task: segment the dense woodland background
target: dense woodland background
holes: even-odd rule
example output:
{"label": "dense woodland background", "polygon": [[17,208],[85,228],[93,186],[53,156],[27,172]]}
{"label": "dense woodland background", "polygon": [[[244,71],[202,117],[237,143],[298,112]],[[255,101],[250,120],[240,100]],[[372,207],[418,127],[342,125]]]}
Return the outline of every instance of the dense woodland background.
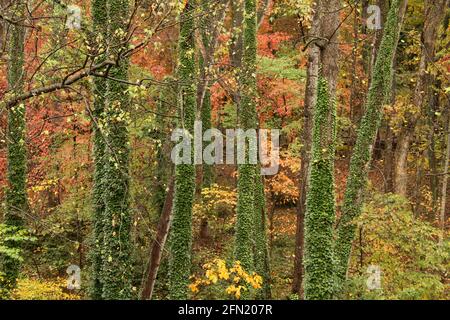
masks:
{"label": "dense woodland background", "polygon": [[[450,4],[448,0],[92,0],[0,0],[0,240],[0,299],[438,299],[449,299],[448,182],[450,150]],[[204,128],[281,129],[280,170],[275,176],[259,176],[260,165],[173,165],[170,159],[172,129],[182,127],[192,133],[195,119],[201,119]],[[67,280],[77,277],[66,273],[71,264],[81,269],[81,288],[67,289]],[[72,4],[81,8],[81,24],[77,25],[76,16]],[[377,270],[381,270],[380,287],[376,286]]]}

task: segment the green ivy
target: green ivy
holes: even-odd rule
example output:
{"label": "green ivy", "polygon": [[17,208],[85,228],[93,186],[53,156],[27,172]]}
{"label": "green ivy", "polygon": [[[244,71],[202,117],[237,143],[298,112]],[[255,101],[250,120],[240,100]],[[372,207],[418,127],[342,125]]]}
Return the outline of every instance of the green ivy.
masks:
{"label": "green ivy", "polygon": [[[238,165],[238,178],[237,187],[238,191],[237,202],[237,216],[236,229],[235,252],[235,259],[241,263],[245,270],[250,271],[254,270],[253,255],[252,249],[253,245],[255,206],[255,181],[256,165],[247,163]],[[252,129],[256,129],[256,98],[257,94],[256,77],[256,55],[257,51],[256,34],[256,2],[253,0],[244,0],[245,12],[243,40],[244,53],[242,60],[242,73],[240,74],[242,86],[242,96],[240,108],[238,115],[239,126],[244,130]],[[251,149],[255,146],[252,146],[246,142],[246,155],[252,154],[255,150]]]}
{"label": "green ivy", "polygon": [[[169,274],[169,294],[171,299],[186,299],[189,281],[191,262],[192,224],[192,208],[194,199],[195,183],[195,166],[192,164],[178,164],[175,169],[175,186],[172,229],[169,241],[170,251]],[[184,128],[193,136],[196,107],[197,89],[195,78],[196,76],[195,45],[195,36],[194,32],[195,26],[194,20],[192,17],[196,2],[191,0],[188,0],[181,14],[181,21],[179,41],[178,56],[179,100],[178,102],[179,128]]]}
{"label": "green ivy", "polygon": [[[128,135],[129,109],[129,97],[127,93],[127,85],[122,82],[107,79],[107,102],[105,108],[105,132],[107,142],[104,155],[106,161],[104,178],[102,183],[104,188],[105,211],[103,222],[103,263],[102,274],[103,290],[102,297],[107,300],[114,299],[130,299],[132,294],[131,277],[132,272],[130,234],[131,226],[131,215],[129,205],[129,139]],[[128,0],[110,0],[108,4],[108,14],[109,20],[108,37],[110,41],[108,51],[109,55],[117,56],[128,48],[121,46],[125,37],[128,15]],[[128,59],[122,57],[118,60],[120,64],[111,68],[109,75],[111,79],[128,80]]]}
{"label": "green ivy", "polygon": [[389,100],[392,83],[392,69],[393,58],[399,35],[399,10],[402,0],[393,0],[389,12],[385,25],[384,32],[378,53],[372,77],[371,85],[369,89],[365,109],[366,111],[363,117],[358,131],[356,143],[353,152],[350,164],[349,175],[347,182],[342,210],[342,216],[338,224],[335,250],[337,262],[336,263],[337,289],[340,290],[346,278],[347,269],[356,227],[353,220],[359,216],[361,212],[364,194],[366,187],[373,146],[382,117],[382,105]]}
{"label": "green ivy", "polygon": [[312,158],[309,178],[305,217],[304,258],[305,277],[304,282],[304,295],[307,300],[317,299],[322,300],[332,298],[334,290],[333,230],[335,218],[334,162],[335,150],[336,124],[336,110],[335,103],[331,98],[327,79],[320,76],[318,81],[317,96],[317,101],[314,111],[312,142]]}
{"label": "green ivy", "polygon": [[262,290],[257,291],[256,298],[267,299],[271,298],[271,289],[270,282],[271,284],[268,246],[267,239],[267,218],[264,187],[263,179],[260,173],[261,167],[256,165],[255,180],[256,189],[254,196],[255,215],[254,220],[255,224],[254,233],[255,244],[254,257],[255,272],[263,278]]}
{"label": "green ivy", "polygon": [[[19,265],[23,262],[22,250],[22,246],[16,244],[22,244],[25,242],[35,241],[36,239],[30,236],[26,230],[22,227],[10,226],[6,224],[0,224],[0,257],[4,260]],[[9,298],[12,289],[16,285],[12,286],[9,270],[5,269],[0,272],[0,300]],[[13,281],[17,281],[17,277]]]}
{"label": "green ivy", "polygon": [[[94,80],[94,86],[93,91],[94,95],[93,110],[93,117],[95,121],[93,125],[93,148],[94,168],[92,197],[93,207],[92,221],[93,227],[93,247],[91,251],[90,256],[92,263],[92,279],[90,287],[90,297],[94,300],[100,300],[102,297],[103,287],[101,278],[103,261],[102,256],[103,242],[104,238],[103,231],[103,222],[105,210],[104,193],[105,187],[103,184],[105,178],[106,170],[105,148],[106,146],[104,137],[102,127],[105,122],[104,117],[107,89],[107,82],[105,78],[97,77]],[[92,37],[98,37],[98,47],[105,49],[105,44],[104,40],[107,34],[106,30],[107,22],[107,9],[105,0],[92,0],[92,7],[93,31]],[[103,54],[100,59],[105,59]]]}
{"label": "green ivy", "polygon": [[[4,220],[5,225],[11,227],[7,229],[7,236],[12,239],[15,232],[19,232],[24,226],[24,216],[28,208],[26,188],[27,170],[26,139],[26,133],[25,104],[21,103],[11,107],[8,111],[7,142],[7,175],[8,187],[6,193],[6,210]],[[8,50],[9,57],[7,68],[8,68],[7,77],[9,89],[15,94],[19,94],[22,92],[24,83],[24,46],[25,28],[19,24],[11,24],[9,29],[10,35]],[[21,264],[9,255],[3,255],[1,261],[2,271],[4,275],[0,283],[3,288],[8,292],[16,286]],[[13,7],[14,19],[20,19],[23,17],[25,8],[24,5],[19,3]],[[18,250],[21,246],[20,238],[15,240],[7,241],[5,244],[13,250]]]}

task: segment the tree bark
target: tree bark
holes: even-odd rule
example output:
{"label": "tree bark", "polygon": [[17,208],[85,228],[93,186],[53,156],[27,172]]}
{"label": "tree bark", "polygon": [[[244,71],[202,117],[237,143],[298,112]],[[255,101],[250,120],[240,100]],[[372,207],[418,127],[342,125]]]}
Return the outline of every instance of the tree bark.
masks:
{"label": "tree bark", "polygon": [[148,266],[145,275],[142,288],[141,297],[142,300],[151,300],[162,256],[162,255],[170,228],[172,217],[172,211],[174,188],[174,182],[173,179],[169,183],[169,190],[168,190],[158,225],[156,236],[152,244],[150,252]]}
{"label": "tree bark", "polygon": [[423,113],[423,108],[427,103],[430,81],[430,76],[427,69],[430,62],[433,61],[435,54],[435,49],[438,32],[439,27],[445,14],[449,1],[447,0],[430,0],[426,2],[424,27],[421,35],[422,43],[421,57],[417,77],[417,81],[412,101],[415,106],[419,108],[419,112],[412,114],[407,114],[406,118],[407,120],[398,138],[398,148],[396,156],[395,192],[406,197],[408,192],[408,156],[411,144],[414,140],[414,133],[416,125],[420,117]]}
{"label": "tree bark", "polygon": [[[450,150],[450,111],[448,111],[447,116],[447,123],[446,127],[447,137],[447,145],[445,159],[443,175],[442,190],[441,208],[440,213],[439,219],[440,229],[441,227],[440,243],[443,243],[445,234],[446,222],[446,216],[447,194],[447,190],[449,170]],[[450,109],[450,103],[449,106]]]}
{"label": "tree bark", "polygon": [[432,195],[432,207],[434,212],[438,211],[439,189],[439,180],[437,175],[438,171],[438,161],[436,155],[436,132],[438,132],[439,125],[438,118],[436,115],[439,109],[439,90],[441,86],[441,81],[436,79],[433,75],[433,80],[430,82],[434,83],[432,89],[430,93],[428,113],[429,136],[429,146],[427,150],[427,154],[429,161],[429,167],[431,175],[430,178],[430,188]]}

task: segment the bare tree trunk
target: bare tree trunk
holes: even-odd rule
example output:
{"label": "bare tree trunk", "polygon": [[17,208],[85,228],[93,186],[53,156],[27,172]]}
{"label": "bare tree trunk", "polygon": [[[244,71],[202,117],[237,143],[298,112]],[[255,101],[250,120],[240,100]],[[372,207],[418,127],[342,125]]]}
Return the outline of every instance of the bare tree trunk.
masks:
{"label": "bare tree trunk", "polygon": [[242,1],[244,0],[231,0],[232,24],[232,39],[229,52],[230,63],[233,68],[233,72],[236,72],[236,90],[233,91],[233,102],[235,103],[238,113],[240,109],[241,91],[241,85],[239,77],[237,75],[238,70],[242,67],[243,43],[242,27],[244,19],[244,12],[240,9],[243,8]]}
{"label": "bare tree trunk", "polygon": [[424,104],[426,106],[430,81],[430,76],[427,70],[429,64],[435,56],[435,48],[439,27],[446,12],[445,8],[449,5],[449,0],[429,0],[426,2],[424,27],[421,35],[422,43],[421,57],[416,85],[412,103],[420,108],[420,112],[413,114],[406,114],[407,121],[399,136],[398,143],[398,149],[396,157],[395,192],[407,197],[408,182],[407,165],[407,159],[410,147],[413,141],[413,137],[416,125],[419,120]]}
{"label": "bare tree trunk", "polygon": [[439,98],[438,91],[441,86],[441,82],[433,77],[433,82],[434,84],[430,94],[430,100],[428,113],[429,135],[429,146],[427,152],[429,163],[429,167],[431,175],[430,178],[430,188],[432,195],[432,204],[433,212],[437,212],[439,205],[439,192],[438,165],[438,161],[436,155],[436,132],[438,131],[439,125],[437,118],[436,113],[439,109]]}
{"label": "bare tree trunk", "polygon": [[386,124],[386,146],[384,160],[384,170],[385,184],[384,193],[390,193],[394,191],[394,184],[393,177],[394,167],[393,169],[394,163],[394,151],[395,153],[394,146],[393,133],[389,125],[390,124]]}
{"label": "bare tree trunk", "polygon": [[273,3],[273,0],[264,0],[259,6],[257,12],[257,20],[258,28],[259,28],[264,20],[264,18],[267,14],[269,12],[270,8]]}
{"label": "bare tree trunk", "polygon": [[156,236],[151,247],[149,261],[143,282],[141,297],[142,300],[150,300],[152,296],[162,255],[163,250],[166,242],[170,227],[172,216],[172,211],[174,188],[174,182],[172,178],[169,184],[169,189],[167,193],[164,205],[158,226]]}
{"label": "bare tree trunk", "polygon": [[395,193],[402,195],[406,197],[408,188],[407,187],[408,180],[407,163],[407,159],[411,142],[412,142],[412,135],[408,132],[403,132],[398,138],[398,144],[396,150],[395,165],[396,163],[395,170],[395,178],[394,187]]}
{"label": "bare tree trunk", "polygon": [[445,231],[446,215],[447,190],[448,178],[449,172],[450,144],[450,112],[448,112],[447,117],[447,123],[446,127],[447,135],[447,145],[445,162],[444,166],[443,177],[442,192],[441,207],[439,221],[440,219],[440,225],[442,232],[440,236],[440,243],[443,243]]}

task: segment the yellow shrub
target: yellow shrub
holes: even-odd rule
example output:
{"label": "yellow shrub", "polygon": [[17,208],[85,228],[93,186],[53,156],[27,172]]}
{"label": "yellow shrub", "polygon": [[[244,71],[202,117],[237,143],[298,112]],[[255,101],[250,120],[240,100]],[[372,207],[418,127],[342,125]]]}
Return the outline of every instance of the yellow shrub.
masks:
{"label": "yellow shrub", "polygon": [[26,278],[28,279],[19,279],[17,287],[12,294],[12,298],[16,300],[78,300],[81,298],[79,294],[63,292],[67,285],[65,279],[42,280],[32,279]]}
{"label": "yellow shrub", "polygon": [[204,287],[218,283],[221,280],[229,286],[224,291],[229,295],[233,296],[237,299],[240,299],[241,295],[241,291],[246,291],[251,288],[256,289],[260,289],[262,284],[262,277],[254,272],[250,274],[244,270],[239,261],[235,261],[233,266],[231,268],[227,268],[225,261],[221,259],[217,259],[212,263],[206,263],[203,267],[205,274],[203,278],[201,276],[200,278],[193,276],[190,278],[194,281],[189,286],[190,290],[195,294],[199,292],[201,287]]}

